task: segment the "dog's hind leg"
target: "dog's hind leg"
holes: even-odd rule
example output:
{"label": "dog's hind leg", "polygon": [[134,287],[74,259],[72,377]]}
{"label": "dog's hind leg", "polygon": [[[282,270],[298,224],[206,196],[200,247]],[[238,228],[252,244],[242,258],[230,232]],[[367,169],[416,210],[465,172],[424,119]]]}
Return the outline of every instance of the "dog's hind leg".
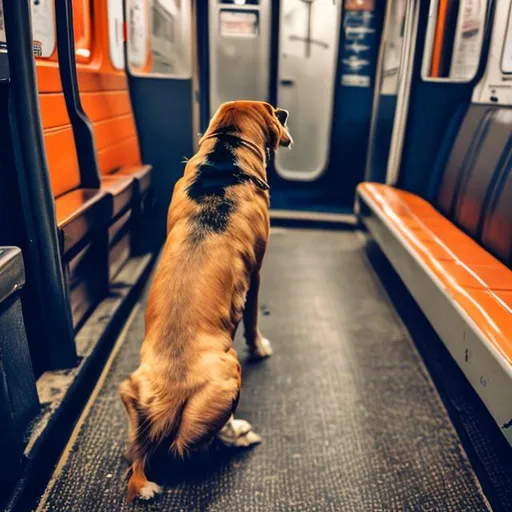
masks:
{"label": "dog's hind leg", "polygon": [[144,459],[135,459],[131,468],[131,475],[128,484],[128,502],[130,502],[137,497],[143,500],[148,500],[153,498],[156,494],[160,494],[162,492],[162,488],[154,482],[148,480],[145,473],[145,463]]}
{"label": "dog's hind leg", "polygon": [[235,419],[232,415],[227,423],[222,428],[217,435],[217,437],[224,445],[232,447],[248,447],[255,444],[259,444],[262,439],[258,434],[254,432],[252,427],[246,420]]}
{"label": "dog's hind leg", "polygon": [[258,298],[260,282],[260,276],[259,271],[255,271],[252,275],[249,289],[247,293],[243,316],[244,326],[244,334],[249,350],[251,357],[258,359],[266,358],[272,354],[272,347],[269,341],[262,336],[258,328]]}
{"label": "dog's hind leg", "polygon": [[136,387],[131,377],[123,382],[119,389],[122,401],[128,414],[129,422],[129,446],[127,452],[127,456],[132,464],[131,467],[131,475],[128,484],[128,502],[130,502],[136,497],[146,500],[150,499],[162,491],[159,485],[148,480],[145,473],[145,455],[146,447],[143,438],[145,425],[141,425],[140,414],[136,411],[137,398]]}

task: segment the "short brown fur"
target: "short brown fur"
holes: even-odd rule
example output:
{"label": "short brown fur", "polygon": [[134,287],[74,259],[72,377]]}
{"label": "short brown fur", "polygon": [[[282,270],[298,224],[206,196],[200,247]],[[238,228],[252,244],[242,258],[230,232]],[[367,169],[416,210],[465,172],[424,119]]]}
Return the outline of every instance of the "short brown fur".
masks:
{"label": "short brown fur", "polygon": [[[167,442],[171,451],[180,457],[212,440],[234,412],[241,388],[241,368],[232,342],[239,320],[244,319],[245,335],[250,351],[257,354],[262,339],[257,327],[259,272],[269,236],[269,192],[250,179],[225,189],[225,197],[236,205],[223,232],[207,232],[198,238],[198,224],[193,221],[205,206],[190,198],[188,191],[196,178],[200,166],[205,163],[218,141],[217,133],[226,133],[243,141],[232,150],[239,169],[247,176],[266,182],[266,149],[276,150],[279,145],[290,146],[291,138],[283,122],[278,119],[279,110],[266,103],[241,101],[226,103],[217,111],[199,145],[199,150],[187,163],[183,177],[176,184],[168,214],[168,235],[149,295],[145,321],[145,335],[140,354],[140,366],[120,387],[120,394],[129,416],[129,445],[127,454],[132,464],[127,498],[131,501],[148,482],[144,468],[147,459],[157,446]],[[215,207],[215,201],[206,207]]]}

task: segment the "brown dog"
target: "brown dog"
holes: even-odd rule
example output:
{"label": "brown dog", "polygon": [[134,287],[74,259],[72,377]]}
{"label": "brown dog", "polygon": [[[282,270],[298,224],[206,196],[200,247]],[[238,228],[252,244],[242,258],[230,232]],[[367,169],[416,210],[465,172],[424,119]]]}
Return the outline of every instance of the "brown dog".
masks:
{"label": "brown dog", "polygon": [[261,440],[246,421],[233,419],[241,387],[241,368],[231,340],[243,315],[246,342],[252,356],[262,358],[271,355],[271,344],[261,336],[257,326],[259,273],[269,234],[269,195],[266,180],[266,166],[269,153],[280,146],[291,146],[292,140],[286,126],[287,112],[262,102],[238,101],[221,105],[199,143],[199,151],[187,163],[183,177],[176,184],[168,214],[168,235],[150,292],[146,313],[145,336],[140,355],[141,365],[120,387],[120,394],[129,416],[129,457],[132,463],[128,491],[129,501],[137,496],[148,500],[161,490],[145,476],[145,462],[155,448],[164,445],[181,458],[189,451],[205,445],[216,436],[224,443],[233,446],[248,446]]}

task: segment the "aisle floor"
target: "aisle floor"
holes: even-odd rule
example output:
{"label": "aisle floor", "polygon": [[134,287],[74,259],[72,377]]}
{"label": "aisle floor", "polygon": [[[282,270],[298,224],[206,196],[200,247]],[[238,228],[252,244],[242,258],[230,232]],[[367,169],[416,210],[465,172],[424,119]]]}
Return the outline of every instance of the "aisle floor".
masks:
{"label": "aisle floor", "polygon": [[162,461],[152,467],[153,478],[166,486],[163,494],[150,503],[138,502],[128,506],[125,501],[127,463],[123,457],[128,424],[117,391],[118,384],[136,367],[143,333],[144,296],[117,344],[117,353],[88,405],[40,503],[39,510],[80,512],[137,510],[250,512],[259,511],[470,511],[490,510],[442,402],[407,332],[366,259],[363,239],[354,232],[338,232],[276,229],[272,234],[263,272],[260,324],[262,332],[273,342],[274,356],[260,363],[247,363],[240,331],[235,343],[243,364],[243,392],[236,416],[249,420],[263,437],[263,443],[253,449],[240,451],[214,446],[207,455],[196,456],[185,462]]}

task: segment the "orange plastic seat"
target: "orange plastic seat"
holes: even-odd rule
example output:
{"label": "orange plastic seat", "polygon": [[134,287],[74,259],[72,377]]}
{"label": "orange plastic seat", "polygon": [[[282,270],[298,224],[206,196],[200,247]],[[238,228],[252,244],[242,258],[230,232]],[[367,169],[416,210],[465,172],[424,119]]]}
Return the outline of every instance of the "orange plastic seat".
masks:
{"label": "orange plastic seat", "polygon": [[62,251],[65,256],[76,246],[82,241],[87,238],[88,233],[96,232],[102,228],[106,227],[106,220],[110,218],[110,214],[112,207],[110,198],[104,191],[95,189],[76,189],[55,199],[55,208],[58,228],[61,235],[62,247]]}
{"label": "orange plastic seat", "polygon": [[134,178],[137,186],[137,191],[140,197],[146,196],[151,186],[152,177],[152,167],[149,165],[134,165],[132,166],[124,166],[119,168],[115,174],[116,175],[126,176]]}
{"label": "orange plastic seat", "polygon": [[113,210],[112,217],[116,218],[120,213],[129,209],[132,201],[135,182],[134,178],[129,176],[117,175],[106,175],[101,177],[101,190],[110,193],[113,197]]}
{"label": "orange plastic seat", "polygon": [[424,265],[441,286],[457,303],[460,308],[470,317],[485,336],[502,354],[512,365],[512,271],[486,250],[447,219],[425,200],[413,194],[382,184],[362,183],[357,188],[358,197],[378,216],[400,236],[408,248]]}

